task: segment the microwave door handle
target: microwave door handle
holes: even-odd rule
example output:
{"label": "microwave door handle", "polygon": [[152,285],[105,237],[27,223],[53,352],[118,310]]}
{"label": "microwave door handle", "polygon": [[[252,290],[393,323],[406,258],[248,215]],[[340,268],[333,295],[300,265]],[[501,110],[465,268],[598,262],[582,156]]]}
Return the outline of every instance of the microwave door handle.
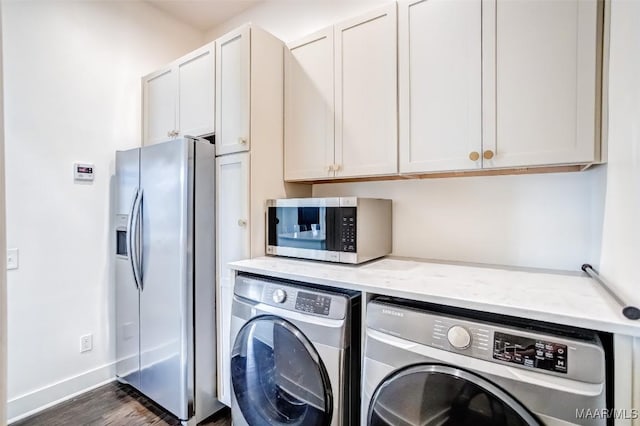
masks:
{"label": "microwave door handle", "polygon": [[142,291],[143,289],[139,266],[140,254],[139,224],[140,220],[140,207],[142,199],[142,191],[138,191],[132,212],[131,231],[131,240],[132,252],[130,256],[135,281],[139,290]]}
{"label": "microwave door handle", "polygon": [[139,189],[136,187],[135,191],[128,217],[127,226],[127,237],[126,241],[127,249],[129,260],[134,277],[134,283],[137,289],[140,290],[139,284],[137,279],[135,263],[134,256],[134,214],[136,205],[139,195]]}

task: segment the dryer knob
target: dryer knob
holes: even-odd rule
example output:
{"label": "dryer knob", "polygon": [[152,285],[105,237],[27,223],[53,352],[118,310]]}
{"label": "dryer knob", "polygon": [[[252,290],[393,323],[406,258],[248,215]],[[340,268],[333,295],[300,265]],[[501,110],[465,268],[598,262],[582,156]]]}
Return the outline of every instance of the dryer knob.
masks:
{"label": "dryer knob", "polygon": [[466,329],[461,326],[453,326],[448,330],[447,337],[449,342],[454,348],[459,349],[465,349],[469,347],[471,343],[471,335]]}
{"label": "dryer knob", "polygon": [[286,299],[287,296],[285,291],[281,289],[276,289],[273,294],[272,298],[275,303],[284,303]]}

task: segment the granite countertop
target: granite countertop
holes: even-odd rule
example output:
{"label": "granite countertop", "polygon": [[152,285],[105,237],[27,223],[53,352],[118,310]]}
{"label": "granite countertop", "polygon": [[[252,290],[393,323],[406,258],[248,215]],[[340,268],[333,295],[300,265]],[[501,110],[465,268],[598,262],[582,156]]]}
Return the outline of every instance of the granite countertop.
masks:
{"label": "granite countertop", "polygon": [[261,257],[230,263],[231,268],[240,271],[328,286],[358,290],[373,293],[532,319],[602,331],[635,336],[640,336],[640,321],[627,320],[622,314],[622,309],[599,284],[582,272],[570,272],[439,262],[389,257],[359,265],[348,265],[274,257]]}

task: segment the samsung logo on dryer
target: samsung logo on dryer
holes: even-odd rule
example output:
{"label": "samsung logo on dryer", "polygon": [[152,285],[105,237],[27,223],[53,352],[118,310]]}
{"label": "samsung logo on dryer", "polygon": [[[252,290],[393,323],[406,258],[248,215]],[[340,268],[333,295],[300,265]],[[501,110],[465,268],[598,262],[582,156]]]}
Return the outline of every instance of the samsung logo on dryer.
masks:
{"label": "samsung logo on dryer", "polygon": [[404,313],[402,312],[397,311],[385,308],[382,308],[382,314],[401,318],[404,317]]}

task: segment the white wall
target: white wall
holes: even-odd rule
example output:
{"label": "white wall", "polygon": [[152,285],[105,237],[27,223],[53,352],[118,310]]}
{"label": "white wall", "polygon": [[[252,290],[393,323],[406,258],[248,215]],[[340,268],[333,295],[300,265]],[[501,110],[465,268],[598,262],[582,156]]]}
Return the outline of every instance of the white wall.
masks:
{"label": "white wall", "polygon": [[591,208],[601,196],[594,188],[602,178],[601,169],[589,172],[560,174],[455,178],[398,181],[314,185],[313,196],[346,196],[353,195],[393,199],[393,254],[399,256],[569,270],[578,270],[583,263],[597,261],[597,232],[593,233],[593,226],[600,227],[597,210]]}
{"label": "white wall", "polygon": [[[6,334],[7,328],[6,299],[6,264],[0,261],[0,426],[6,424],[6,377],[7,367],[6,362],[7,354],[6,350],[7,342]],[[5,177],[4,154],[4,137],[3,100],[2,79],[3,73],[2,50],[2,31],[1,12],[0,15],[0,259],[6,259],[5,198]]]}
{"label": "white wall", "polygon": [[[113,377],[114,345],[112,325],[113,294],[109,220],[110,198],[110,177],[114,171],[115,150],[140,146],[140,77],[204,43],[203,35],[143,2],[3,1],[8,246],[20,249],[20,269],[8,272],[9,329],[8,416],[15,417]],[[72,164],[76,161],[95,162],[96,178],[91,185],[73,184]],[[93,333],[93,351],[79,354],[80,335]]]}
{"label": "white wall", "polygon": [[293,41],[305,35],[333,24],[342,19],[357,15],[372,8],[385,3],[389,3],[389,0],[266,0],[236,16],[223,24],[208,31],[205,37],[209,40],[214,40],[229,31],[247,22],[251,22],[260,26],[285,42]]}
{"label": "white wall", "polygon": [[[518,176],[479,177],[314,185],[313,196],[355,195],[392,198],[394,202],[394,254],[402,256],[572,270],[578,270],[585,261],[598,265],[601,231],[605,176],[605,169],[601,167],[582,173]],[[253,22],[288,42],[388,1],[269,0],[245,11],[239,16],[208,32],[206,38],[212,39],[245,22]]]}
{"label": "white wall", "polygon": [[609,140],[605,219],[603,230],[601,269],[602,275],[622,292],[629,303],[634,302],[636,306],[640,306],[640,272],[638,265],[640,250],[640,2],[633,0],[613,0],[611,11],[611,25],[609,65]]}

